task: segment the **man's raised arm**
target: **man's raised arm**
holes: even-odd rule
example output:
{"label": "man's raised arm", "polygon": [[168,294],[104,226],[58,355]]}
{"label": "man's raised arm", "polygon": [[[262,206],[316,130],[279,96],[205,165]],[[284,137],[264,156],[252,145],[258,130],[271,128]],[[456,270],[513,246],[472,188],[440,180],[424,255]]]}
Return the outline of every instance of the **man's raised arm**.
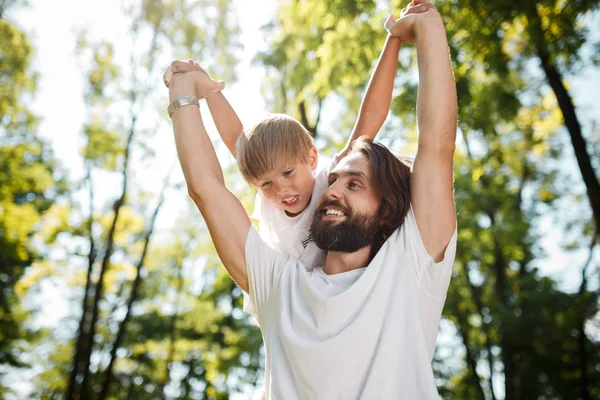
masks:
{"label": "man's raised arm", "polygon": [[[206,100],[212,117],[221,138],[234,157],[236,157],[237,152],[236,148],[236,144],[239,137],[243,132],[243,126],[238,116],[233,108],[225,97],[222,92],[214,92],[207,95]],[[203,72],[210,77],[210,75],[196,62],[189,60],[185,62],[180,61],[172,63],[165,75],[165,83],[168,87],[169,81],[174,74],[196,71]]]}
{"label": "man's raised arm", "polygon": [[[205,220],[219,256],[230,275],[244,291],[248,292],[248,280],[245,262],[245,244],[251,223],[247,214],[240,202],[225,186],[222,171],[214,149],[205,129],[198,106],[188,105],[176,109],[171,114],[178,156],[185,178],[189,194],[199,209]],[[169,78],[169,101],[172,102],[185,96],[203,98],[222,89],[222,83],[215,82],[202,72],[193,71],[175,75]]]}
{"label": "man's raised arm", "polygon": [[449,242],[456,228],[456,212],[453,193],[453,155],[455,146],[457,122],[457,100],[456,89],[450,61],[446,32],[440,15],[436,8],[424,1],[419,1],[428,8],[427,12],[407,16],[409,23],[398,27],[390,27],[406,41],[415,41],[417,49],[419,76],[419,84],[417,102],[417,116],[419,135],[417,152],[411,177],[411,201],[423,243],[427,251],[435,261],[440,261]]}

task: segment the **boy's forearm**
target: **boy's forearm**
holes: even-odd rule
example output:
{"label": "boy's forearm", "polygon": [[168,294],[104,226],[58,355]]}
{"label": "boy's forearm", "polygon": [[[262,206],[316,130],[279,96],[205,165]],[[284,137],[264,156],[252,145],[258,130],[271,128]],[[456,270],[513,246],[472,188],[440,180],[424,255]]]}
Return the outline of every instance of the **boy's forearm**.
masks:
{"label": "boy's forearm", "polygon": [[359,117],[375,116],[386,118],[390,107],[398,61],[398,54],[401,47],[401,40],[396,37],[388,35],[382,51],[369,83],[359,111]]}
{"label": "boy's forearm", "polygon": [[457,93],[451,65],[449,52],[445,29],[439,13],[430,11],[426,13],[415,24],[415,38],[417,50],[419,77],[419,84],[417,102],[417,118],[419,130],[419,146],[427,146],[433,148],[444,147],[453,148],[456,137],[457,111]]}
{"label": "boy's forearm", "polygon": [[207,98],[207,103],[217,129],[223,141],[235,158],[236,155],[236,143],[239,136],[243,131],[243,127],[242,124],[234,110],[223,94],[220,92],[211,94]]}
{"label": "boy's forearm", "polygon": [[358,116],[351,135],[345,148],[340,154],[343,156],[348,152],[352,142],[360,137],[370,139],[374,139],[387,117],[391,103],[393,88],[398,62],[398,54],[401,47],[401,40],[396,37],[388,35],[385,42],[384,46],[367,87],[365,94],[360,107]]}

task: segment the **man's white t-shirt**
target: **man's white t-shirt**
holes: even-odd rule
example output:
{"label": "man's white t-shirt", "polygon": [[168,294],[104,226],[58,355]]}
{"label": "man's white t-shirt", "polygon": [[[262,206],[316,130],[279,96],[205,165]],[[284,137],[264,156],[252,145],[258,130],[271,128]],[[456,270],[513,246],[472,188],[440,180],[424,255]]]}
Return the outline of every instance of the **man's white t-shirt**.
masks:
{"label": "man's white t-shirt", "polygon": [[439,323],[451,275],[456,248],[456,231],[451,239],[441,262],[435,263],[424,248],[411,207],[402,226],[386,241],[368,267],[340,274],[326,275],[320,266],[309,271],[294,258],[276,251],[262,241],[256,230],[251,226],[246,243],[246,263],[251,301],[261,327],[266,353],[265,390],[267,399],[439,399],[431,366]]}
{"label": "man's white t-shirt", "polygon": [[[328,177],[338,161],[335,156],[332,161],[316,172],[314,180],[313,190],[309,204],[301,213],[293,217],[288,216],[285,211],[275,206],[263,197],[260,191],[256,195],[254,211],[251,217],[259,221],[259,232],[263,241],[275,249],[294,258],[304,265],[309,270],[324,264],[325,260],[325,252],[317,247],[310,236],[310,228],[314,214],[318,205],[319,198],[328,186]],[[244,310],[256,317],[256,313],[248,300],[248,296],[244,292]]]}

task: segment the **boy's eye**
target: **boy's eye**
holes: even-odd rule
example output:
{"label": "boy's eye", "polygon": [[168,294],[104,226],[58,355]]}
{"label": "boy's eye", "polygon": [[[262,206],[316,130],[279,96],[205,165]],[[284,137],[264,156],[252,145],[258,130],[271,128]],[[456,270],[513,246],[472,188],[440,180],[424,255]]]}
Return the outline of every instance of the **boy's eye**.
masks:
{"label": "boy's eye", "polygon": [[288,176],[292,174],[294,170],[293,169],[289,169],[289,170],[284,171],[283,175],[286,176]]}
{"label": "boy's eye", "polygon": [[262,188],[266,188],[270,186],[272,182],[270,181],[266,181],[262,183],[261,186]]}

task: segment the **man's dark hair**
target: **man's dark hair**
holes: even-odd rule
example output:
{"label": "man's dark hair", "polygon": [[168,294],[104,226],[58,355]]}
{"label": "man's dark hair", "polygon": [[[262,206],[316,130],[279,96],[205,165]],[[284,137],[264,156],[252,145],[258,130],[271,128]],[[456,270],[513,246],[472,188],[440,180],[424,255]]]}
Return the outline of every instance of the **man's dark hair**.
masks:
{"label": "man's dark hair", "polygon": [[350,153],[362,153],[371,167],[374,187],[382,195],[382,202],[378,210],[376,218],[380,222],[379,231],[372,246],[371,255],[372,259],[390,235],[402,225],[410,207],[410,176],[412,160],[404,158],[400,159],[394,155],[383,145],[361,138],[353,143]]}

